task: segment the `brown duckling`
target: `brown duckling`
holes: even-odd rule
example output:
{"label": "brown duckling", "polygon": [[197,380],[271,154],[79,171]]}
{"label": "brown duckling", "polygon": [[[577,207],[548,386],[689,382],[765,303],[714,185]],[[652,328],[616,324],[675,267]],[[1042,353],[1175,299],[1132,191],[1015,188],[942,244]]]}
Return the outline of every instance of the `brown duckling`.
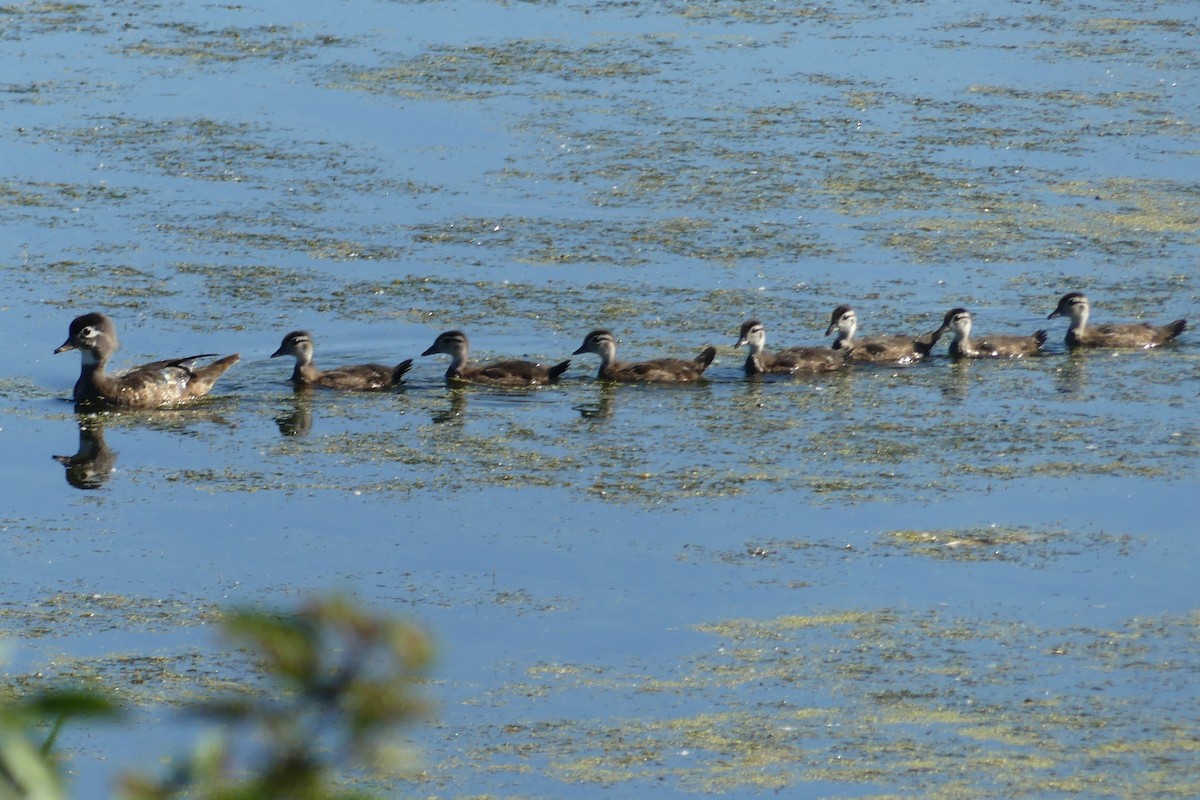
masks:
{"label": "brown duckling", "polygon": [[833,342],[832,349],[849,351],[847,357],[851,360],[878,363],[910,364],[926,357],[936,343],[938,336],[937,332],[915,337],[899,335],[855,338],[858,323],[854,309],[848,305],[839,305],[832,313],[825,335],[829,336],[835,329],[838,333]]}
{"label": "brown duckling", "polygon": [[201,397],[209,392],[217,379],[240,359],[238,354],[226,356],[200,368],[194,366],[197,360],[215,355],[207,354],[158,361],[138,366],[114,375],[107,374],[106,366],[110,356],[120,348],[115,326],[109,317],[100,313],[90,313],[75,318],[71,323],[67,340],[55,350],[55,354],[77,349],[81,352],[82,368],[72,396],[78,405],[104,405],[134,409],[148,409],[176,405]]}
{"label": "brown duckling", "polygon": [[392,367],[375,363],[344,366],[324,372],[313,364],[314,343],[310,332],[299,330],[288,333],[277,350],[272,354],[271,358],[289,355],[294,356],[296,360],[291,379],[297,387],[316,387],[348,391],[383,391],[400,384],[404,375],[411,369],[412,359],[407,359]]}
{"label": "brown duckling", "polygon": [[1068,347],[1127,348],[1150,348],[1170,342],[1186,330],[1187,324],[1185,318],[1160,326],[1142,323],[1107,324],[1087,327],[1090,309],[1087,297],[1081,292],[1070,292],[1061,297],[1055,310],[1048,315],[1048,319],[1063,316],[1069,317],[1070,321],[1065,340]]}
{"label": "brown duckling", "polygon": [[735,347],[749,346],[749,352],[744,367],[746,374],[797,374],[833,371],[843,366],[846,360],[846,352],[820,347],[799,347],[770,352],[765,351],[766,334],[764,325],[756,320],[749,320],[742,325]]}
{"label": "brown duckling", "polygon": [[934,334],[935,340],[947,331],[953,332],[954,337],[949,347],[949,354],[955,358],[1016,358],[1037,354],[1047,339],[1047,332],[1041,329],[1030,335],[993,335],[979,341],[971,340],[972,316],[965,308],[952,308],[946,313],[942,325]]}
{"label": "brown duckling", "polygon": [[445,354],[451,356],[451,362],[445,374],[446,380],[459,380],[474,383],[502,386],[535,386],[555,383],[571,364],[569,359],[548,368],[532,362],[520,360],[507,360],[476,366],[468,364],[469,345],[467,337],[462,331],[452,330],[438,335],[433,344],[423,352],[422,356]]}
{"label": "brown duckling", "polygon": [[606,330],[598,329],[589,333],[574,354],[593,353],[601,358],[597,379],[606,381],[631,382],[680,383],[698,381],[716,356],[716,348],[708,346],[693,360],[671,359],[667,358],[635,363],[621,363],[616,360],[616,343],[613,334]]}

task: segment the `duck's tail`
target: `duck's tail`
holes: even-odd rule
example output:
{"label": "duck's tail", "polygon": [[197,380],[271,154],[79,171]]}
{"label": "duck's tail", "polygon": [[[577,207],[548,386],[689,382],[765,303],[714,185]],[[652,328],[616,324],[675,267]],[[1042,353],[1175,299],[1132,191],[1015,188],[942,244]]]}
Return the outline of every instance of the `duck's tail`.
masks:
{"label": "duck's tail", "polygon": [[219,359],[203,367],[191,369],[192,377],[187,386],[187,395],[191,397],[198,397],[208,392],[219,377],[240,360],[240,354],[233,354]]}
{"label": "duck's tail", "polygon": [[915,352],[919,353],[923,356],[928,356],[936,346],[945,331],[944,326],[924,334],[918,336],[913,339],[913,347]]}
{"label": "duck's tail", "polygon": [[693,360],[699,366],[701,372],[708,368],[716,356],[716,348],[712,346],[708,346]]}
{"label": "duck's tail", "polygon": [[571,363],[570,358],[553,366],[548,369],[549,380],[553,382],[557,381],[562,374],[567,370]]}
{"label": "duck's tail", "polygon": [[413,363],[413,359],[406,359],[395,366],[392,370],[392,374],[391,378],[393,384],[400,383],[403,376],[411,370]]}

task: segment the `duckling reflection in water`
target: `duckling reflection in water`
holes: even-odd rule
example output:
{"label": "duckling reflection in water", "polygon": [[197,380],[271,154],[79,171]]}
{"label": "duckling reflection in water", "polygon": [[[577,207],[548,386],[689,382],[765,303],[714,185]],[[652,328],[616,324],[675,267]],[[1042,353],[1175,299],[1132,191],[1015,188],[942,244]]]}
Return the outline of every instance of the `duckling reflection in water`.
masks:
{"label": "duckling reflection in water", "polygon": [[107,360],[119,349],[116,327],[110,318],[100,313],[90,313],[75,318],[70,324],[68,338],[53,352],[57,354],[70,350],[79,350],[81,354],[81,374],[74,387],[73,396],[77,406],[109,406],[134,409],[149,409],[173,406],[202,397],[210,391],[217,379],[240,358],[236,354],[225,357],[203,367],[195,367],[196,361],[216,354],[204,354],[147,363],[110,376],[106,371]]}
{"label": "duckling reflection in water", "polygon": [[296,391],[289,396],[286,402],[286,406],[275,416],[275,421],[281,434],[285,436],[306,436],[311,432],[313,424],[311,391]]}
{"label": "duckling reflection in water", "polygon": [[1070,292],[1061,297],[1055,310],[1048,315],[1047,319],[1064,316],[1071,320],[1064,340],[1069,348],[1124,348],[1147,349],[1171,342],[1187,329],[1187,321],[1183,318],[1164,325],[1154,325],[1147,323],[1112,323],[1088,327],[1090,308],[1088,299],[1082,292]]}
{"label": "duckling reflection in water", "polygon": [[79,489],[88,490],[100,489],[114,473],[118,453],[109,448],[105,441],[103,424],[95,416],[80,417],[78,422],[79,436],[78,451],[72,455],[52,455],[53,459],[65,467],[65,479],[71,485]]}
{"label": "duckling reflection in water", "polygon": [[641,362],[625,363],[616,361],[616,341],[612,333],[601,328],[589,333],[574,354],[592,353],[599,355],[601,362],[597,376],[597,380],[620,382],[675,383],[693,382],[702,378],[705,371],[712,362],[716,354],[716,348],[709,346],[692,360],[665,358]]}
{"label": "duckling reflection in water", "polygon": [[436,424],[443,424],[452,423],[460,426],[465,420],[467,405],[467,393],[461,385],[453,385],[448,388],[449,407],[433,411],[431,415],[431,421]]}
{"label": "duckling reflection in water", "polygon": [[600,382],[598,386],[598,395],[595,403],[583,403],[573,406],[583,419],[598,421],[612,419],[616,408],[616,387],[611,382]]}

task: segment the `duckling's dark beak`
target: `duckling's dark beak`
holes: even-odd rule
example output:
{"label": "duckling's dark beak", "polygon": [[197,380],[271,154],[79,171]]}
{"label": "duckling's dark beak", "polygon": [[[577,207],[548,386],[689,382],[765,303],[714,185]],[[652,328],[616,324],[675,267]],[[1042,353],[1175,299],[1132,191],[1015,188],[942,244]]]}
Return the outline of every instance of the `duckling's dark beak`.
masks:
{"label": "duckling's dark beak", "polygon": [[76,349],[76,345],[74,344],[68,339],[68,340],[54,350],[54,354],[57,354],[71,350]]}
{"label": "duckling's dark beak", "polygon": [[422,352],[421,356],[427,356],[437,354],[438,352],[436,348],[436,344],[432,345],[423,352]]}
{"label": "duckling's dark beak", "polygon": [[287,355],[283,346],[281,345],[275,352],[271,354],[270,358],[273,358],[282,356]]}
{"label": "duckling's dark beak", "polygon": [[1046,319],[1052,319],[1062,315],[1061,309],[1056,309],[1048,315]]}
{"label": "duckling's dark beak", "polygon": [[742,337],[736,341],[733,348],[737,349],[747,344],[746,338]]}
{"label": "duckling's dark beak", "polygon": [[825,335],[827,338],[837,327],[836,323],[831,323],[827,328]]}
{"label": "duckling's dark beak", "polygon": [[573,351],[572,355],[578,355],[587,353],[586,349],[586,344],[580,346],[577,350]]}

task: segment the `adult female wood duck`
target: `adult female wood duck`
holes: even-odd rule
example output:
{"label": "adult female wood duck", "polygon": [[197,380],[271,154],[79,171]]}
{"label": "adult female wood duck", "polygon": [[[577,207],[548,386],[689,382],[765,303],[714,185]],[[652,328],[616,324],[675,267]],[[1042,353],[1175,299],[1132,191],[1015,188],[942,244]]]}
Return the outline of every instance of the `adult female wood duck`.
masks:
{"label": "adult female wood duck", "polygon": [[848,351],[848,358],[852,360],[879,363],[909,364],[926,357],[936,343],[938,336],[937,332],[915,337],[899,335],[855,338],[858,324],[855,310],[848,305],[839,305],[832,313],[825,335],[829,336],[835,329],[838,333],[833,342],[832,349]]}
{"label": "adult female wood duck", "polygon": [[955,335],[949,347],[950,356],[957,358],[979,358],[983,357],[1010,358],[1017,358],[1038,353],[1047,339],[1047,331],[1039,330],[1031,335],[993,335],[977,341],[971,339],[972,315],[966,309],[959,307],[947,311],[941,326],[935,333],[935,337],[939,337],[948,330]]}
{"label": "adult female wood duck", "polygon": [[1151,348],[1170,342],[1186,330],[1187,324],[1185,318],[1163,325],[1152,325],[1148,323],[1112,323],[1088,327],[1090,308],[1087,297],[1081,292],[1070,292],[1061,297],[1055,310],[1048,315],[1048,320],[1063,315],[1071,319],[1065,338],[1067,346],[1073,348]]}
{"label": "adult female wood duck", "polygon": [[75,318],[70,325],[68,339],[53,352],[60,353],[70,350],[80,350],[82,364],[80,377],[75,385],[73,395],[77,405],[102,405],[134,409],[148,409],[177,405],[200,397],[208,393],[217,379],[240,359],[237,354],[227,356],[203,367],[195,368],[195,362],[216,354],[204,354],[158,361],[138,366],[111,376],[105,371],[108,360],[119,348],[115,324],[103,313],[90,313]]}
{"label": "adult female wood duck", "polygon": [[313,364],[314,342],[309,332],[298,330],[287,334],[278,348],[270,358],[291,355],[297,360],[290,380],[298,387],[316,387],[348,391],[383,391],[400,384],[403,376],[411,369],[413,359],[407,359],[392,367],[374,363],[342,366],[328,371],[321,370]]}
{"label": "adult female wood duck", "polygon": [[599,355],[601,362],[597,376],[598,380],[621,382],[641,382],[674,383],[692,382],[700,379],[715,357],[716,351],[714,347],[708,346],[695,359],[687,360],[666,358],[634,363],[624,363],[616,361],[616,342],[612,333],[602,328],[590,332],[574,354],[592,353]]}
{"label": "adult female wood duck", "polygon": [[468,363],[469,343],[465,334],[458,330],[451,330],[438,335],[431,346],[423,352],[422,356],[445,354],[451,356],[451,362],[445,374],[446,380],[459,380],[474,383],[501,386],[535,386],[555,383],[571,364],[569,359],[548,368],[533,362],[521,360],[505,360],[477,366]]}
{"label": "adult female wood duck", "polygon": [[749,320],[742,325],[735,347],[749,346],[749,352],[744,367],[746,374],[797,374],[833,371],[842,367],[846,360],[846,352],[822,347],[798,347],[769,352],[765,350],[766,334],[764,325],[756,320]]}

